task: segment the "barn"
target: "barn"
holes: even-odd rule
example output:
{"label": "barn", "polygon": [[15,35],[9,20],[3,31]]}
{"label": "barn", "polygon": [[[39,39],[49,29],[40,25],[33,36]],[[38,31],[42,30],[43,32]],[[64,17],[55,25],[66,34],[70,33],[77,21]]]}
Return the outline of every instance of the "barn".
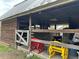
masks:
{"label": "barn", "polygon": [[[35,42],[40,42],[44,44],[50,44],[58,46],[66,47],[66,48],[79,50],[79,46],[77,46],[78,44],[74,43],[73,36],[76,32],[78,35],[79,29],[79,19],[78,21],[79,17],[79,1],[77,0],[55,0],[57,1],[49,0],[50,1],[46,0],[47,1],[39,0],[36,1],[32,0],[26,0],[16,5],[10,10],[2,16],[0,18],[1,25],[0,28],[1,35],[0,38],[1,36],[1,41],[5,42],[13,46],[14,45],[15,47],[15,44],[18,45],[17,43],[21,44],[25,46],[29,46],[29,50],[30,49],[31,39],[33,37],[35,37],[43,40],[35,40]],[[53,33],[60,33],[60,35],[63,35],[63,43],[59,44],[55,42],[50,43],[52,36]],[[76,50],[72,51],[72,52],[76,54],[77,52],[76,53],[74,52]],[[34,41],[33,39],[32,41]],[[78,43],[78,41],[76,42]]]}

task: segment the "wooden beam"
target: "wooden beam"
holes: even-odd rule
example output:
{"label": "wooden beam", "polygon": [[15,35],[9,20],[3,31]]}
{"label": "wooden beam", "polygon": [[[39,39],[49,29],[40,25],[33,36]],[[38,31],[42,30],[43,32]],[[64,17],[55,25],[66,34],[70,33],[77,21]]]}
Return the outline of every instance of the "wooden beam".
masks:
{"label": "wooden beam", "polygon": [[15,47],[17,50],[17,45],[16,40],[17,40],[16,29],[15,32]]}
{"label": "wooden beam", "polygon": [[18,32],[23,32],[27,33],[29,31],[27,30],[15,30]]}
{"label": "wooden beam", "polygon": [[46,33],[79,33],[79,29],[68,29],[58,30],[54,30],[42,29],[35,29],[31,31],[34,32],[38,32],[43,33],[41,32]]}
{"label": "wooden beam", "polygon": [[23,42],[16,40],[17,43],[22,44],[26,46],[27,46],[27,44]]}
{"label": "wooden beam", "polygon": [[30,14],[29,21],[29,36],[28,45],[29,53],[31,49],[31,47],[30,49],[31,45],[31,23],[32,19],[31,21],[31,16]]}
{"label": "wooden beam", "polygon": [[31,40],[34,42],[39,42],[45,44],[58,46],[65,47],[70,49],[74,49],[79,50],[79,46],[71,44],[61,43],[59,43],[51,41],[39,40]]}

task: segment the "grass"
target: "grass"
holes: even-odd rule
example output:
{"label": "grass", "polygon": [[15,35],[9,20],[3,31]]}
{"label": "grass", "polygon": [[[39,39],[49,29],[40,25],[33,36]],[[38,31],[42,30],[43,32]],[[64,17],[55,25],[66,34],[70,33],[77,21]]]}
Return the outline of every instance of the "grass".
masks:
{"label": "grass", "polygon": [[0,44],[0,52],[6,52],[14,50],[12,49],[14,48],[11,48],[7,46]]}
{"label": "grass", "polygon": [[[0,45],[0,53],[4,53],[7,52],[15,50],[14,49],[5,45],[1,44]],[[29,58],[31,59],[42,59],[40,58],[35,55],[34,55]],[[26,54],[24,53],[20,56],[24,55],[24,57],[25,57]],[[29,59],[28,57],[27,59]],[[22,52],[21,51],[21,53],[22,53]],[[25,58],[24,58],[24,59],[25,59]]]}
{"label": "grass", "polygon": [[42,59],[40,58],[35,55],[29,58],[32,59]]}

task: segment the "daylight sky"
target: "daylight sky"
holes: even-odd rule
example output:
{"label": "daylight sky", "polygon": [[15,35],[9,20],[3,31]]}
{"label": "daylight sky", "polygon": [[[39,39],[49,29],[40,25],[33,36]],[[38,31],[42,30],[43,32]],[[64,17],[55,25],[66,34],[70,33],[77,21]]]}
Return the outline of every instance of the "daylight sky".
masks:
{"label": "daylight sky", "polygon": [[15,5],[25,0],[0,0],[0,16],[1,16],[5,13]]}

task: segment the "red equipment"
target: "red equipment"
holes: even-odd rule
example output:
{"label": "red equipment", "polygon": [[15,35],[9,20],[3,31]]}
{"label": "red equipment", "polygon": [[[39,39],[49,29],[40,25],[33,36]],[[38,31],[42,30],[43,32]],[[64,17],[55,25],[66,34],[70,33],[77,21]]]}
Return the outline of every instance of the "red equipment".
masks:
{"label": "red equipment", "polygon": [[[31,42],[31,50],[38,50],[38,53],[41,53],[44,49],[44,44],[43,43],[35,42]],[[41,40],[37,38],[36,38],[32,38],[32,40]]]}

